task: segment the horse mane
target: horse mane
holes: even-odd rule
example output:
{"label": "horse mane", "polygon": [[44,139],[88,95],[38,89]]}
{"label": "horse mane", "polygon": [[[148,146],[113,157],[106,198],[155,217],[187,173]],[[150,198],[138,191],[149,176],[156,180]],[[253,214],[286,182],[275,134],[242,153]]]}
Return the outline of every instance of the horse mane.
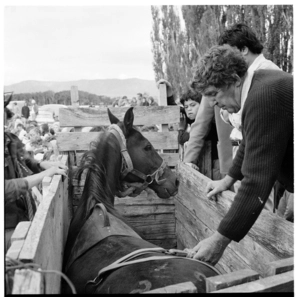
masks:
{"label": "horse mane", "polygon": [[[90,150],[83,154],[77,174],[78,182],[79,182],[84,171],[87,171],[85,183],[79,206],[85,201],[91,205],[92,201],[86,201],[94,199],[99,203],[103,203],[107,210],[107,211],[123,220],[124,220],[114,207],[114,198],[115,192],[121,189],[121,183],[119,178],[122,159],[117,141],[111,133],[106,131],[101,133],[97,141],[92,142],[90,146]],[[114,182],[108,181],[108,167],[115,167],[113,174]],[[87,205],[86,209],[85,218],[89,216],[92,207]],[[111,187],[113,183],[114,188]]]}

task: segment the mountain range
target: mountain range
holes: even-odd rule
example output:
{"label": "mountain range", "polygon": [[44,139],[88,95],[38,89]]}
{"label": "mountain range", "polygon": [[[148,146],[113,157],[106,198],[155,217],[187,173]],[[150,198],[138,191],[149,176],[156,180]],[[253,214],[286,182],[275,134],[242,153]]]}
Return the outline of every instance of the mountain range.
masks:
{"label": "mountain range", "polygon": [[12,92],[12,90],[15,94],[24,93],[30,93],[50,91],[57,92],[68,90],[71,90],[71,86],[77,86],[79,90],[87,92],[98,95],[103,95],[111,97],[126,96],[130,98],[136,97],[137,93],[147,93],[149,96],[158,97],[158,90],[155,81],[139,79],[135,78],[129,79],[107,79],[87,80],[67,81],[63,82],[47,81],[43,81],[29,80],[5,86],[4,87],[4,92]]}

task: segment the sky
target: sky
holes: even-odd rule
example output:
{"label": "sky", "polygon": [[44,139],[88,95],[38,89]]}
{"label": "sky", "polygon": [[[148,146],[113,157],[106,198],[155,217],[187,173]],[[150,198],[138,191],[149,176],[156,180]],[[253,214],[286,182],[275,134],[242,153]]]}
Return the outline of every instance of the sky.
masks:
{"label": "sky", "polygon": [[154,80],[154,73],[152,65],[151,39],[152,21],[150,5],[136,6],[119,6],[8,6],[4,7],[4,59],[5,63],[4,84],[6,85],[26,80],[61,81],[88,79],[118,78],[122,79],[135,77],[143,79]]}

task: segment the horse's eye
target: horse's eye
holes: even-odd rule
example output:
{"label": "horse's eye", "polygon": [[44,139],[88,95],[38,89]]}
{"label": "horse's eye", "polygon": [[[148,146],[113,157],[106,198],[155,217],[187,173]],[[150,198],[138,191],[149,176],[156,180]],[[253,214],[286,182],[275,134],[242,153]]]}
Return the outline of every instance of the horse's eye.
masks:
{"label": "horse's eye", "polygon": [[152,147],[149,143],[145,148],[146,151],[148,151],[152,149]]}

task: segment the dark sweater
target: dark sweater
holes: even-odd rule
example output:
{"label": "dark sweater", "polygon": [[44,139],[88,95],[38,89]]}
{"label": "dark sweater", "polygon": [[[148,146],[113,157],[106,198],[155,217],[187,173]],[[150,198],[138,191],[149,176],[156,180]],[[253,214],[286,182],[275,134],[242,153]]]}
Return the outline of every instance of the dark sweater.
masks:
{"label": "dark sweater", "polygon": [[286,188],[289,192],[293,192],[294,184],[294,169],[293,165],[294,161],[293,148],[293,76],[282,71],[274,70],[260,70],[255,72],[245,105],[242,114],[242,127],[243,139],[228,175],[236,179],[242,180],[241,185],[235,197],[231,207],[219,225],[218,232],[227,237],[235,241],[240,241],[248,232],[255,222],[261,212],[273,186],[276,180],[284,184]]}

